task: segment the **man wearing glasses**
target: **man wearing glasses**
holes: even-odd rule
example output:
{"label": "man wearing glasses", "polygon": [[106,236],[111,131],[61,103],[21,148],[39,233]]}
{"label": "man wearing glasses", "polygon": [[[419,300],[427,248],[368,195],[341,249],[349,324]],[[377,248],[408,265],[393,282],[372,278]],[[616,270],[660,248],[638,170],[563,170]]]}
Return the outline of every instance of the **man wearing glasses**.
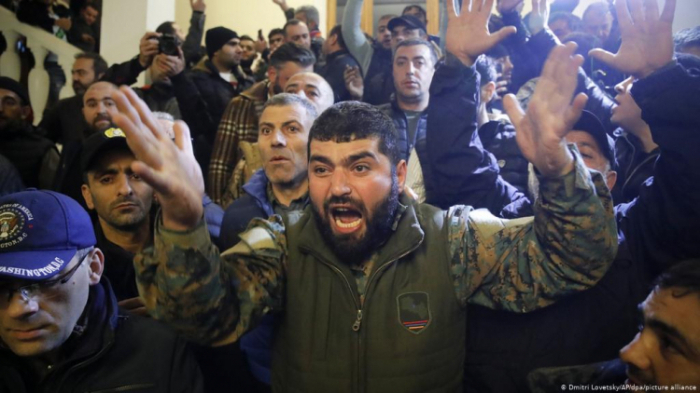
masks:
{"label": "man wearing glasses", "polygon": [[54,192],[30,190],[0,197],[0,391],[22,392],[27,391],[119,391],[138,388],[156,392],[201,392],[203,387],[199,370],[186,345],[177,336],[151,320],[123,313],[118,308],[115,296],[108,281],[101,278],[104,265],[104,254],[94,246],[96,241],[89,215],[71,198]]}

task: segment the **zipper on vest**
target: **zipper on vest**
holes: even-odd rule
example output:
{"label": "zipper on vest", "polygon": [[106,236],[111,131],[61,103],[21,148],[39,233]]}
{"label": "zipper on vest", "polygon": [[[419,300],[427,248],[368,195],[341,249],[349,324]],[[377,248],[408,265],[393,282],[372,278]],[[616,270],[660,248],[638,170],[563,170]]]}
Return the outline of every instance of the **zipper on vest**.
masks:
{"label": "zipper on vest", "polygon": [[362,318],[362,311],[363,310],[359,309],[357,311],[357,316],[352,328],[353,331],[357,332],[360,330]]}

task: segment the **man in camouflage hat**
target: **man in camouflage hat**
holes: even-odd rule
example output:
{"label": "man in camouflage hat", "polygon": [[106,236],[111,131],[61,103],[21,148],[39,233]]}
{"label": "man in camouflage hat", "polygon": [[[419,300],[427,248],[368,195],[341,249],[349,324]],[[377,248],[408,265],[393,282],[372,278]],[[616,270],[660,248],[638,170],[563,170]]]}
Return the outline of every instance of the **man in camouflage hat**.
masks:
{"label": "man in camouflage hat", "polygon": [[[598,174],[590,175],[579,156],[567,147],[562,137],[580,115],[585,99],[578,97],[570,104],[580,57],[573,57],[574,46],[556,48],[547,69],[549,80],[560,80],[551,95],[539,95],[541,111],[526,114],[521,125],[521,149],[539,171],[542,184],[534,218],[506,221],[461,205],[445,211],[416,203],[403,193],[407,163],[398,156],[395,130],[390,119],[373,107],[362,103],[342,103],[328,109],[316,120],[309,137],[309,194],[311,203],[300,217],[273,217],[269,220],[254,219],[238,244],[221,254],[209,241],[198,202],[203,192],[202,175],[192,155],[188,129],[182,123],[176,129],[176,147],[154,123],[147,107],[126,87],[114,96],[121,113],[116,119],[141,163],[133,168],[154,188],[163,207],[156,224],[155,247],[134,259],[141,293],[151,314],[200,342],[214,346],[235,342],[265,314],[279,313],[273,350],[272,381],[273,391],[336,392],[389,392],[461,391],[467,302],[521,313],[549,305],[562,296],[590,287],[604,274],[616,250],[615,226],[609,192]],[[447,50],[468,67],[488,48],[514,31],[507,29],[489,35],[486,26],[492,0],[480,8],[465,9],[457,16],[450,1]]]}

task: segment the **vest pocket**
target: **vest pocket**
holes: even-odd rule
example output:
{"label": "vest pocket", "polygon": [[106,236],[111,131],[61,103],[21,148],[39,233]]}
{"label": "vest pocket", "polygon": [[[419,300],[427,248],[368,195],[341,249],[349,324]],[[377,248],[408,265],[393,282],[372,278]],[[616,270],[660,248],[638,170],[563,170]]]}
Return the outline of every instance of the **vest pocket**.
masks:
{"label": "vest pocket", "polygon": [[316,298],[316,305],[313,320],[308,322],[313,326],[313,344],[312,361],[325,360],[328,346],[328,339],[329,321],[331,313],[330,309],[331,299],[331,277],[320,277],[317,289]]}

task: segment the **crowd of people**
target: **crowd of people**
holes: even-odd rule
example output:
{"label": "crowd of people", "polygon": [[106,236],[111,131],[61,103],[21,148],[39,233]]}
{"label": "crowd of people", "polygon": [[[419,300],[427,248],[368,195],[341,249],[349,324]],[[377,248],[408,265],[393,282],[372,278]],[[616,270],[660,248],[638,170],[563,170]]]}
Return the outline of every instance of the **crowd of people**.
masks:
{"label": "crowd of people", "polygon": [[[110,66],[99,54],[99,2],[24,0],[1,5],[15,8],[19,19],[65,39],[83,50],[72,64],[73,97],[50,102],[37,126],[26,85],[0,76],[0,392],[139,391],[180,392],[541,392],[612,387],[622,391],[697,390],[700,383],[700,161],[694,150],[700,143],[700,26],[671,34],[676,0],[605,0],[589,5],[580,19],[573,14],[579,0],[479,0],[446,2],[447,16],[440,36],[428,35],[426,9],[409,4],[400,15],[381,15],[373,38],[360,29],[364,0],[348,0],[341,21],[323,37],[318,10],[314,6],[290,7],[285,0],[273,0],[288,21],[282,27],[250,37],[223,26],[206,28],[206,0],[190,0],[192,14],[187,32],[170,20],[142,37],[132,59]],[[43,64],[51,76],[57,66],[49,54]],[[134,88],[141,72],[149,84]],[[522,15],[524,1],[532,4],[532,12]]]}

